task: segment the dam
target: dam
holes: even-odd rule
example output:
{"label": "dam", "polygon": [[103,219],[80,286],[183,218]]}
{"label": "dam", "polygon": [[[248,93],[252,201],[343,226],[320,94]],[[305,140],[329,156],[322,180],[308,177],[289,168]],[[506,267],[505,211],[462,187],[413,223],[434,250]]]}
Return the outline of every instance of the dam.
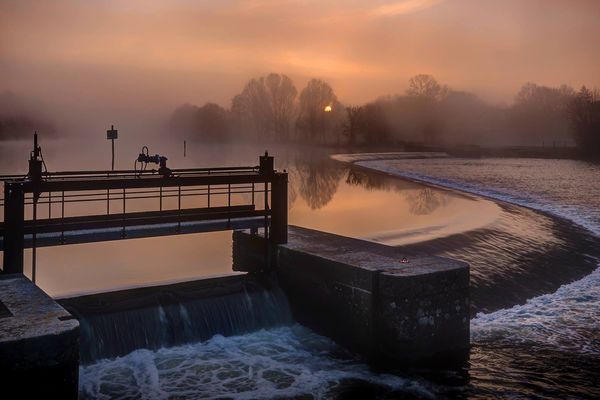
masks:
{"label": "dam", "polygon": [[[289,322],[290,318],[332,339],[376,365],[391,363],[412,363],[439,356],[464,353],[469,346],[469,267],[464,263],[441,257],[421,255],[398,248],[290,225],[287,219],[287,173],[275,171],[272,155],[261,156],[257,167],[222,167],[203,169],[145,171],[83,171],[54,173],[42,172],[35,144],[27,178],[5,178],[4,221],[2,228],[4,263],[1,322],[0,351],[5,362],[1,367],[16,385],[23,387],[25,382],[39,379],[45,392],[54,387],[58,396],[77,397],[77,365],[102,358],[120,356],[141,348],[153,349],[208,339],[217,334],[232,335]],[[233,230],[233,267],[240,275],[214,278],[65,298],[57,302],[35,287],[35,251],[37,247],[61,246],[92,241],[107,241],[212,231]],[[83,192],[90,201],[106,202],[106,214],[66,216],[63,211],[68,201],[80,200]],[[128,201],[139,198],[158,200],[158,210],[127,211]],[[33,250],[32,282],[23,277],[23,252],[27,247]],[[203,197],[203,207],[181,207],[185,195]],[[37,206],[49,203],[48,219],[38,219]],[[57,349],[61,356],[49,355],[33,350],[40,347]],[[163,209],[163,201],[170,197],[178,202],[176,209]],[[51,217],[53,201],[61,206],[60,217]],[[26,206],[32,206],[31,219],[27,219]],[[123,205],[115,213],[114,202]],[[22,304],[35,304],[30,311]]]}

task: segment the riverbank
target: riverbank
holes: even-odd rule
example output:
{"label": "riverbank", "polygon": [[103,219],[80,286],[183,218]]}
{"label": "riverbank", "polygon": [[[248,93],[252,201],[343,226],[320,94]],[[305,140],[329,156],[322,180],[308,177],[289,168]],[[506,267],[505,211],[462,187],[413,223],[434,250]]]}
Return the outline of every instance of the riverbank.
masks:
{"label": "riverbank", "polygon": [[[560,208],[532,199],[521,199],[501,193],[500,189],[487,190],[483,182],[459,182],[443,175],[454,165],[462,169],[458,176],[468,176],[468,171],[477,171],[482,177],[493,176],[493,170],[484,166],[486,162],[452,158],[446,155],[426,153],[422,159],[415,158],[415,153],[379,153],[375,154],[364,154],[334,155],[333,159],[344,162],[366,171],[401,180],[405,179],[438,188],[487,199],[494,202],[501,210],[495,220],[486,226],[436,239],[422,241],[408,245],[405,249],[416,252],[446,256],[468,262],[471,266],[472,315],[482,312],[488,312],[524,303],[530,298],[555,291],[564,284],[583,278],[596,269],[600,255],[600,239],[594,233],[595,216],[589,222],[589,212],[569,210],[564,205]],[[526,180],[528,175],[521,175],[528,169],[514,161],[503,168],[510,168],[510,174],[502,184],[508,186],[513,176]],[[501,166],[511,160],[500,160]],[[542,174],[547,168],[540,168]]]}

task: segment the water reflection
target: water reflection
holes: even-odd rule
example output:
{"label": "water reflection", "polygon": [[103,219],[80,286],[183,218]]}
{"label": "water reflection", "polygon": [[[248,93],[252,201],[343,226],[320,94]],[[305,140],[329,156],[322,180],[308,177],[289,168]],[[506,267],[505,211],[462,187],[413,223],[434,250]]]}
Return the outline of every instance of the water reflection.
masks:
{"label": "water reflection", "polygon": [[406,198],[409,204],[409,208],[410,212],[416,215],[428,215],[440,207],[446,205],[448,201],[448,197],[439,191],[435,191],[430,188],[424,188],[416,191],[407,193]]}
{"label": "water reflection", "polygon": [[295,184],[300,195],[313,210],[319,209],[328,204],[333,198],[338,189],[339,184],[343,173],[343,169],[339,163],[328,158],[308,156],[310,157],[296,158],[294,164],[298,180]]}
{"label": "water reflection", "polygon": [[[404,245],[476,228],[490,222],[498,209],[492,202],[478,200],[437,189],[356,168],[351,168],[329,158],[328,152],[311,148],[283,149],[268,149],[274,155],[278,171],[286,169],[289,173],[288,199],[290,207],[289,220],[291,224],[392,245]],[[59,296],[171,281],[186,280],[208,275],[231,273],[231,232],[210,233],[43,248],[38,249],[37,256],[38,281],[41,287],[52,295]],[[189,146],[187,158],[170,157],[172,167],[189,167],[223,165],[256,165],[256,155],[265,151],[255,148],[232,148],[225,150],[208,146],[200,149]],[[82,160],[59,142],[43,142],[50,156],[46,160],[53,170],[103,167],[99,160]],[[0,160],[3,172],[12,173],[23,163],[13,164]],[[29,144],[18,144],[12,147],[13,153],[26,154]],[[28,275],[31,262],[31,252],[27,251],[25,263]],[[175,149],[166,148],[165,154],[176,154]]]}
{"label": "water reflection", "polygon": [[420,185],[411,184],[410,182],[388,177],[382,174],[373,172],[367,172],[361,169],[355,168],[350,168],[345,183],[351,185],[361,186],[368,190],[378,190],[389,191],[393,190],[403,194],[409,205],[409,212],[415,215],[427,215],[433,212],[440,207],[447,205],[450,198],[444,191],[434,189]]}
{"label": "water reflection", "polygon": [[388,191],[391,189],[391,185],[388,178],[387,180],[382,174],[372,173],[367,173],[363,170],[353,167],[349,169],[345,183],[349,185],[361,186],[369,190],[384,190]]}

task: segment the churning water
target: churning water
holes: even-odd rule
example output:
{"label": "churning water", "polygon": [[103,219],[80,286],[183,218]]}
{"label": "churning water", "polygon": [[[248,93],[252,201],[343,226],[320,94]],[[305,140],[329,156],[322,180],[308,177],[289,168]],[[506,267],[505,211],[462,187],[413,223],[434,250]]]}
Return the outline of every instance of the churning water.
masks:
{"label": "churning water", "polygon": [[[600,394],[598,383],[600,379],[600,269],[596,269],[579,279],[565,284],[553,292],[534,297],[521,304],[488,313],[480,313],[471,321],[472,349],[466,385],[459,392],[470,397],[505,396],[511,397],[574,398],[598,398]],[[467,160],[454,159],[429,159],[423,160],[364,161],[361,165],[393,174],[486,196],[546,212],[585,229],[558,232],[559,236],[569,232],[576,237],[561,237],[561,246],[567,246],[570,253],[584,252],[566,265],[545,264],[547,277],[560,273],[560,269],[579,270],[583,264],[592,261],[597,265],[600,229],[600,165],[566,160],[512,159]],[[466,259],[474,256],[452,247],[447,253]],[[552,247],[552,243],[539,243],[543,252]],[[526,290],[537,282],[526,281],[520,284]],[[569,240],[583,246],[568,247]],[[554,227],[555,235],[560,228]]]}
{"label": "churning water", "polygon": [[121,358],[101,361],[80,369],[80,398],[87,399],[178,399],[228,398],[251,399],[278,398],[335,398],[359,387],[365,394],[389,397],[408,396],[415,398],[433,398],[434,394],[425,383],[388,374],[374,375],[364,364],[331,341],[299,325],[292,325],[258,331],[241,336],[224,337],[219,334],[207,341],[152,351],[144,349],[137,350]]}

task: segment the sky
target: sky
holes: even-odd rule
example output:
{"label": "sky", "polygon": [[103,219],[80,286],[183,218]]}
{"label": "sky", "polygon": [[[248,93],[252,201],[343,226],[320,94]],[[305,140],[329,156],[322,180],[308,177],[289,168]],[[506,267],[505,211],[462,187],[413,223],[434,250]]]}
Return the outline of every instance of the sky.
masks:
{"label": "sky", "polygon": [[545,85],[600,86],[600,1],[594,0],[375,0],[321,1],[311,0],[205,0],[53,1],[1,0],[0,5],[0,92],[8,90],[54,108],[58,113],[80,119],[80,125],[125,117],[142,119],[169,112],[182,103],[202,104],[210,100],[227,107],[249,78],[276,72],[288,74],[300,90],[312,76],[323,79],[332,85],[340,100],[347,104],[359,104],[381,96],[403,93],[411,76],[420,73],[431,74],[452,88],[472,91],[497,104],[509,103],[522,83],[530,81]]}

